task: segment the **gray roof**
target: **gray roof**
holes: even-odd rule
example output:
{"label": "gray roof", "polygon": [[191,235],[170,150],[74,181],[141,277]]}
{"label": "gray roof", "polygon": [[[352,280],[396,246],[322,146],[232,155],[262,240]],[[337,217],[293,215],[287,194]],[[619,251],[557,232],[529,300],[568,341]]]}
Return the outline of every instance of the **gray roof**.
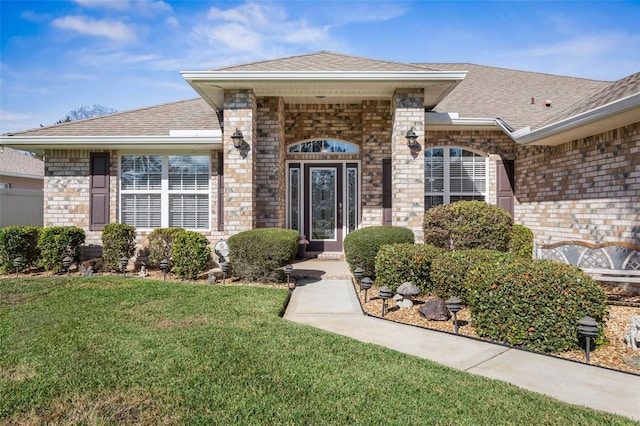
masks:
{"label": "gray roof", "polygon": [[[516,130],[526,126],[537,128],[552,121],[568,117],[639,91],[640,72],[617,82],[610,82],[477,65],[465,63],[420,63],[410,64],[376,60],[322,51],[322,52],[219,68],[214,71],[251,71],[255,72],[286,71],[413,71],[420,70],[443,71],[468,71],[467,77],[433,109],[438,112],[457,112],[461,118],[499,118]],[[19,136],[167,136],[170,130],[219,130],[220,126],[214,110],[202,98],[198,98],[112,114],[106,116],[14,133]],[[551,101],[551,107],[545,106],[545,101]]]}
{"label": "gray roof", "polygon": [[277,59],[224,67],[215,69],[214,71],[251,71],[258,72],[262,71],[266,72],[277,71],[314,71],[387,71],[418,71],[428,69],[420,66],[405,63],[377,60],[325,51]]}
{"label": "gray roof", "polygon": [[0,175],[6,174],[17,175],[24,175],[29,177],[36,176],[44,177],[44,162],[41,160],[21,151],[6,147],[0,151]]}
{"label": "gray roof", "polygon": [[640,93],[640,72],[626,77],[617,81],[608,84],[594,93],[588,95],[578,102],[574,104],[540,124],[545,125],[560,121],[594,109],[629,96]]}
{"label": "gray roof", "polygon": [[19,132],[11,133],[17,136],[154,136],[168,136],[171,130],[219,130],[220,126],[214,110],[201,98],[181,101],[117,113],[109,115],[71,122]]}
{"label": "gray roof", "polygon": [[[500,118],[512,128],[517,129],[527,126],[535,127],[594,92],[609,86],[609,82],[500,68],[462,63],[453,64],[447,63],[428,63],[423,65],[431,69],[453,70],[468,70],[467,77],[442,101],[435,108],[435,112],[457,112],[462,118]],[[551,101],[551,107],[545,107],[545,100]],[[533,96],[535,103],[530,103]]]}

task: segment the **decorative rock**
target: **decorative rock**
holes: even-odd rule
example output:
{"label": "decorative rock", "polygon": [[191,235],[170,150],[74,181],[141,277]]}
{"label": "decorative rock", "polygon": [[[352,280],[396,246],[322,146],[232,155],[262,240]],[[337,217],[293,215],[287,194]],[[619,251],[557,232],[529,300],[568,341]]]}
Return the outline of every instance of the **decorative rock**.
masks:
{"label": "decorative rock", "polygon": [[640,369],[640,355],[628,355],[623,357],[623,362],[628,365],[634,368],[639,369]]}
{"label": "decorative rock", "polygon": [[210,270],[208,273],[208,284],[215,284],[216,282],[216,273],[214,270]]}
{"label": "decorative rock", "polygon": [[629,328],[627,332],[624,337],[625,343],[634,350],[637,350],[640,343],[640,316],[632,316],[630,320]]}
{"label": "decorative rock", "polygon": [[398,307],[402,309],[410,308],[414,305],[413,304],[412,300],[408,298],[404,298],[404,299],[398,302],[397,305]]}
{"label": "decorative rock", "polygon": [[426,301],[424,305],[419,309],[419,313],[426,319],[430,321],[446,321],[450,319],[450,315],[448,310],[446,306],[446,302],[441,298],[433,298]]}
{"label": "decorative rock", "polygon": [[399,302],[403,300],[404,298],[401,294],[397,294],[393,296],[393,300],[397,302]]}

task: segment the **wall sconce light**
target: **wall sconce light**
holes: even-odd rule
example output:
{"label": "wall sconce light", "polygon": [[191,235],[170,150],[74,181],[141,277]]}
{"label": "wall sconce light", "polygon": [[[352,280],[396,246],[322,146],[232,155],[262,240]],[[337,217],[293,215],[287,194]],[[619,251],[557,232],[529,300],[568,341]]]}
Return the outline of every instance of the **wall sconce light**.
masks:
{"label": "wall sconce light", "polygon": [[243,135],[242,133],[237,127],[231,138],[233,140],[233,144],[236,149],[239,149],[243,146],[244,142]]}
{"label": "wall sconce light", "polygon": [[407,142],[408,147],[412,149],[417,147],[419,145],[417,141],[418,137],[414,130],[414,126],[410,128],[405,135]]}

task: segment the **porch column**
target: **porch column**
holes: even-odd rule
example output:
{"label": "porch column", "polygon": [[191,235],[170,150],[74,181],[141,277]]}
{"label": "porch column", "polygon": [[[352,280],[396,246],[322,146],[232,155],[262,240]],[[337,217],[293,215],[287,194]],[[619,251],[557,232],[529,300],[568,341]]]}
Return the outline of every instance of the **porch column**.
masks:
{"label": "porch column", "polygon": [[[423,242],[422,226],[424,214],[424,122],[425,118],[424,105],[424,89],[397,89],[394,95],[392,105],[392,173],[393,215],[392,222],[393,226],[399,226],[411,229],[415,235],[416,242]],[[417,149],[409,149],[405,133],[412,128],[418,136],[418,142],[421,146]]]}
{"label": "porch column", "polygon": [[[227,233],[233,234],[255,228],[256,218],[256,178],[255,174],[256,154],[256,98],[252,89],[225,90],[223,139],[225,188],[224,199],[224,228]],[[240,149],[235,148],[231,137],[237,129],[242,132],[244,143]]]}

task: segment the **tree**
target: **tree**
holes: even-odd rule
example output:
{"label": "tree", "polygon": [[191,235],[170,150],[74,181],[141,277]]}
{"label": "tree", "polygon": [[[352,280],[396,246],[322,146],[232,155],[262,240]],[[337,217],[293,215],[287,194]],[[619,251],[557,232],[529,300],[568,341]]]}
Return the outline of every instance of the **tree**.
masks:
{"label": "tree", "polygon": [[60,124],[89,118],[102,116],[115,113],[117,110],[97,104],[95,104],[90,108],[89,106],[83,105],[76,109],[71,111],[63,118],[57,121],[55,124]]}

